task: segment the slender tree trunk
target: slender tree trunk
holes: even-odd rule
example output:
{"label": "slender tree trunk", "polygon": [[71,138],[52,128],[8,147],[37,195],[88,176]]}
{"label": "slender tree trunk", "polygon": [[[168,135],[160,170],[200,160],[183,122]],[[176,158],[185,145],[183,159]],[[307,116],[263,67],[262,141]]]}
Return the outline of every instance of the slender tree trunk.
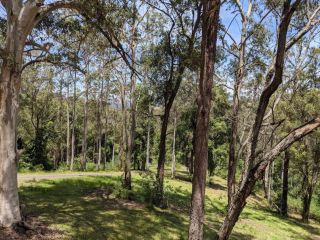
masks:
{"label": "slender tree trunk", "polygon": [[283,216],[287,216],[288,212],[288,205],[287,201],[288,197],[288,177],[289,167],[290,157],[288,149],[286,152],[285,150],[285,156],[283,160],[282,175],[282,186],[281,205],[281,213]]}
{"label": "slender tree trunk", "polygon": [[148,171],[150,167],[150,127],[151,129],[150,124],[150,105],[149,107],[148,119],[147,134],[147,142],[146,157],[146,170]]}
{"label": "slender tree trunk", "polygon": [[75,71],[74,81],[73,84],[74,85],[73,94],[73,101],[72,118],[72,125],[71,148],[71,154],[70,169],[72,172],[73,168],[76,148],[75,143],[75,134],[76,116],[76,76],[77,78],[76,73]]}
{"label": "slender tree trunk", "polygon": [[67,117],[67,133],[66,146],[67,144],[66,149],[66,163],[69,168],[70,164],[70,118],[69,101],[69,81],[67,84],[67,107],[66,111]]}
{"label": "slender tree trunk", "polygon": [[171,106],[166,105],[165,107],[164,114],[162,118],[161,133],[160,133],[159,154],[158,165],[157,169],[156,184],[155,193],[154,197],[153,202],[155,205],[160,207],[164,207],[163,196],[163,189],[164,175],[164,171],[166,152],[166,136],[169,119],[170,110]]}
{"label": "slender tree trunk", "polygon": [[273,78],[268,79],[265,87],[260,97],[258,107],[256,112],[255,121],[253,125],[252,132],[248,146],[247,156],[244,164],[244,168],[238,192],[235,194],[230,203],[227,215],[217,235],[217,240],[224,240],[228,239],[237,220],[246,203],[246,199],[251,192],[257,180],[262,174],[269,162],[273,161],[274,157],[291,145],[293,140],[294,141],[308,134],[310,128],[317,128],[319,123],[315,119],[316,124],[312,121],[308,124],[300,128],[295,130],[284,139],[277,144],[265,157],[266,159],[258,163],[254,166],[256,155],[256,149],[258,145],[260,132],[263,119],[271,97],[278,88],[282,81],[284,62],[286,47],[286,37],[291,18],[294,12],[301,2],[300,0],[295,1],[291,6],[291,0],[285,0],[283,6],[281,20],[278,30],[277,51],[275,61],[275,68],[270,74]]}
{"label": "slender tree trunk", "polygon": [[63,115],[63,81],[61,78],[60,83],[60,99],[59,110],[59,130],[60,134],[59,141],[59,148],[60,154],[59,152],[60,157],[59,161],[62,162],[63,162],[64,156],[63,158],[64,153],[63,148],[63,137],[62,139],[63,133],[63,121],[62,123]]}
{"label": "slender tree trunk", "polygon": [[307,189],[304,190],[303,199],[302,198],[303,203],[302,216],[302,220],[304,223],[308,223],[309,221],[310,211],[310,207],[313,193],[313,189],[312,186],[308,186]]}
{"label": "slender tree trunk", "polygon": [[112,150],[112,157],[111,161],[112,163],[112,167],[114,167],[115,155],[115,144],[113,139]]}
{"label": "slender tree trunk", "polygon": [[100,93],[98,105],[97,120],[98,134],[97,138],[98,150],[98,159],[96,167],[96,170],[100,170],[101,166],[102,154],[102,126],[101,116],[102,108],[103,90],[103,81],[101,78]]}
{"label": "slender tree trunk", "polygon": [[195,147],[195,143],[196,133],[195,128],[196,130],[196,124],[195,124],[192,137],[192,147],[190,155],[189,164],[189,171],[190,175],[193,175],[194,171],[194,161]]}
{"label": "slender tree trunk", "polygon": [[273,163],[269,163],[265,171],[264,176],[264,185],[265,197],[268,201],[269,205],[273,204],[272,203],[272,189],[273,171]]}
{"label": "slender tree trunk", "polygon": [[233,106],[232,110],[231,125],[230,138],[229,151],[228,174],[227,182],[228,190],[228,207],[235,192],[235,188],[236,180],[235,178],[238,160],[236,154],[236,147],[238,131],[238,118],[240,107],[240,98],[241,86],[243,81],[245,69],[245,55],[247,28],[247,16],[243,16],[242,21],[241,40],[240,44],[238,68],[236,73],[236,77],[234,85]]}
{"label": "slender tree trunk", "polygon": [[172,151],[172,178],[175,178],[176,160],[175,148],[176,142],[176,126],[177,114],[175,111],[174,122],[173,138]]}
{"label": "slender tree trunk", "polygon": [[85,94],[84,111],[83,128],[83,132],[82,151],[82,164],[81,162],[82,170],[84,171],[86,170],[87,156],[87,143],[88,119],[88,102],[89,88],[88,79],[86,76],[85,81]]}
{"label": "slender tree trunk", "polygon": [[203,234],[204,212],[206,178],[208,166],[208,138],[209,118],[211,102],[214,70],[214,66],[216,55],[216,46],[218,27],[220,4],[220,0],[203,0],[202,30],[201,57],[201,66],[199,86],[199,95],[197,99],[198,108],[197,113],[195,148],[195,157],[194,172],[192,184],[192,194],[190,218],[189,233],[189,240],[203,240]]}
{"label": "slender tree trunk", "polygon": [[136,67],[136,49],[137,43],[136,20],[137,16],[136,1],[133,1],[133,13],[134,13],[132,26],[131,31],[132,36],[131,37],[131,41],[130,45],[131,51],[131,61],[132,59],[131,68],[132,66],[131,75],[131,86],[130,95],[131,103],[130,126],[130,132],[128,135],[128,140],[126,159],[126,168],[127,170],[125,175],[124,176],[124,185],[127,189],[131,189],[131,164],[133,159],[134,143],[135,138],[136,134],[136,98],[135,94],[136,84],[136,73],[134,72]]}
{"label": "slender tree trunk", "polygon": [[127,112],[125,100],[126,99],[125,94],[125,92],[124,83],[121,83],[121,90],[120,88],[121,100],[122,120],[122,138],[120,152],[120,159],[123,170],[122,183],[123,188],[131,189],[131,162],[128,161],[128,135],[127,122],[128,124],[127,117]]}
{"label": "slender tree trunk", "polygon": [[105,130],[104,137],[105,137],[104,142],[104,168],[106,171],[107,158],[108,140],[108,125],[109,109],[108,105],[109,89],[109,82],[107,82],[107,88],[104,108],[105,110],[105,125],[104,132]]}

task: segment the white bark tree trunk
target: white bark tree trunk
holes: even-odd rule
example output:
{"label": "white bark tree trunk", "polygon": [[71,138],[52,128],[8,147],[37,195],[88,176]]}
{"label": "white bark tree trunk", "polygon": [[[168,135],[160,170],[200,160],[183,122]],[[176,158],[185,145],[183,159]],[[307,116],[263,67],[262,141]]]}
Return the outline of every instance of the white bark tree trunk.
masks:
{"label": "white bark tree trunk", "polygon": [[18,101],[21,82],[22,59],[25,42],[28,35],[32,30],[37,11],[35,3],[28,2],[23,6],[21,1],[1,1],[7,12],[7,33],[5,47],[2,51],[2,56],[3,60],[1,65],[0,86],[0,226],[9,227],[21,220],[17,183],[17,165],[16,142],[16,124],[18,105]]}
{"label": "white bark tree trunk", "polygon": [[18,101],[21,82],[21,73],[23,68],[22,61],[24,47],[27,37],[35,26],[43,17],[43,16],[56,9],[65,7],[70,8],[76,8],[68,1],[59,1],[45,5],[40,1],[5,0],[1,0],[1,3],[6,12],[6,21],[7,29],[4,47],[0,47],[2,62],[0,66],[1,71],[0,80],[0,226],[9,227],[21,220],[17,183],[17,165],[16,142],[16,124],[18,105]]}
{"label": "white bark tree trunk", "polygon": [[11,69],[3,65],[1,73],[0,106],[0,226],[8,227],[12,225],[12,224],[21,220],[19,205],[19,201],[17,185],[17,165],[16,142],[16,120],[18,104],[18,89],[16,89],[15,83],[20,80],[18,75],[12,73]]}

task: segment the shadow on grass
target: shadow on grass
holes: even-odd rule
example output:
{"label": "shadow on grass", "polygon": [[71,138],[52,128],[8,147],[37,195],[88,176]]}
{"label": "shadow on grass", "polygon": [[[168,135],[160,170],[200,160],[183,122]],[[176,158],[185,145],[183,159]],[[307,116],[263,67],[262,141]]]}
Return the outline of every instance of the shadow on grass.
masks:
{"label": "shadow on grass", "polygon": [[[180,187],[172,187],[167,193],[170,208],[163,210],[142,203],[143,199],[140,195],[143,194],[143,190],[139,185],[139,180],[135,178],[134,185],[134,195],[137,202],[133,202],[116,199],[111,196],[110,200],[91,195],[92,189],[99,189],[108,186],[115,186],[119,185],[119,177],[81,177],[83,178],[66,179],[53,181],[49,180],[31,183],[20,187],[20,191],[21,201],[24,205],[23,214],[27,216],[43,220],[63,231],[64,235],[64,239],[87,239],[85,240],[115,239],[187,239],[188,220],[191,190]],[[220,222],[210,221],[210,224],[206,224],[204,228],[204,232],[205,239],[211,239],[215,234],[214,229],[218,229]],[[236,232],[231,239],[253,239],[252,235],[242,235]],[[209,212],[219,212],[221,207],[219,202],[217,206],[213,202]]]}
{"label": "shadow on grass", "polygon": [[[111,194],[110,199],[91,194],[96,190],[111,186],[115,188],[121,183],[119,177],[82,177],[78,178],[50,181],[50,180],[30,183],[20,187],[21,202],[24,206],[23,213],[28,216],[38,218],[63,231],[65,239],[84,239],[89,240],[112,239],[187,239],[187,235],[191,194],[191,185],[178,180],[168,180],[165,194],[170,208],[164,210],[153,207],[145,203],[146,199],[143,183],[143,177],[134,178],[133,194],[135,201],[128,201],[115,198]],[[320,235],[319,230],[311,225],[304,224],[295,219],[282,217],[259,206],[259,209],[248,205],[241,215],[240,219],[249,219],[258,229],[264,225],[273,224],[268,227],[278,228],[284,231],[291,232],[295,239],[312,239],[299,231],[304,230],[316,236]],[[204,229],[204,239],[212,239],[219,227],[226,211],[225,198],[206,197],[206,219]],[[253,233],[247,230],[244,235],[244,230],[235,229],[230,239],[254,239]]]}
{"label": "shadow on grass", "polygon": [[38,217],[47,221],[51,224],[57,225],[64,230],[65,237],[68,239],[93,239],[97,240],[102,239],[184,239],[187,226],[185,220],[178,214],[174,214],[168,211],[160,211],[140,205],[131,204],[129,208],[123,204],[115,204],[116,201],[88,196],[91,189],[117,184],[118,179],[111,177],[106,178],[100,177],[91,178],[86,177],[85,179],[71,179],[55,181],[42,181],[38,183],[33,183],[29,186],[21,186],[20,191],[21,201],[25,206],[24,214],[28,216]]}
{"label": "shadow on grass", "polygon": [[[259,224],[260,221],[263,224],[268,224],[271,228],[276,230],[278,229],[288,233],[295,239],[315,240],[314,236],[320,236],[320,229],[304,223],[300,220],[292,217],[285,217],[276,212],[272,211],[266,207],[259,207],[259,209],[254,208],[248,205],[245,210],[240,217],[242,219],[248,219],[252,220],[256,222],[255,224]],[[304,230],[312,236],[306,236],[303,230]]]}

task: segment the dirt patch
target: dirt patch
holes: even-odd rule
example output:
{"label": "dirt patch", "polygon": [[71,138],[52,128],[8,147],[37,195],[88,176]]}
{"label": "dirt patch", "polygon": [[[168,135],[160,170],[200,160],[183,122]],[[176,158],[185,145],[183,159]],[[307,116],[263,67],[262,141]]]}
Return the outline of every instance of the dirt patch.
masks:
{"label": "dirt patch", "polygon": [[106,187],[102,187],[97,189],[89,190],[85,190],[83,193],[84,197],[89,200],[94,199],[101,199],[110,200],[108,199],[113,198],[112,194],[114,190],[112,186],[108,186]]}
{"label": "dirt patch", "polygon": [[0,228],[0,240],[62,240],[63,238],[63,232],[60,230],[56,228],[50,227],[49,226],[46,222],[37,220],[36,219],[28,218],[28,224],[22,223],[24,224],[19,224],[16,226],[12,228]]}
{"label": "dirt patch", "polygon": [[119,209],[123,208],[130,209],[143,209],[145,208],[145,204],[129,200],[122,199],[118,199],[114,198],[115,199],[106,199],[105,202],[105,207],[108,209]]}

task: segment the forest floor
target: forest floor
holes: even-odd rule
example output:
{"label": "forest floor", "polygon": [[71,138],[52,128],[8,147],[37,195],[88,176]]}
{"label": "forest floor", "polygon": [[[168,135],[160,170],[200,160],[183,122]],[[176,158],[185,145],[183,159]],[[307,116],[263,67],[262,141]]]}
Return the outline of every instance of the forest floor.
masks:
{"label": "forest floor", "polygon": [[[159,239],[187,239],[188,218],[191,189],[190,177],[181,170],[174,181],[168,177],[165,182],[165,194],[168,208],[164,209],[156,208],[149,204],[152,191],[152,176],[134,171],[133,178],[133,192],[124,192],[120,186],[120,173],[89,173],[81,174],[77,173],[21,174],[19,178],[21,206],[25,221],[33,226],[33,229],[20,234],[11,231],[0,229],[0,240],[23,239],[54,239],[98,240],[107,239]],[[299,219],[299,215],[292,215],[288,218],[283,218],[277,214],[270,211],[265,200],[259,193],[251,197],[234,230],[231,239],[243,239],[284,240],[288,239],[303,240],[320,240],[320,223],[313,220],[308,224],[303,224]],[[205,239],[212,239],[223,219],[226,207],[226,184],[224,179],[215,176],[210,181],[206,191],[206,202]],[[123,200],[129,196],[130,200]]]}

